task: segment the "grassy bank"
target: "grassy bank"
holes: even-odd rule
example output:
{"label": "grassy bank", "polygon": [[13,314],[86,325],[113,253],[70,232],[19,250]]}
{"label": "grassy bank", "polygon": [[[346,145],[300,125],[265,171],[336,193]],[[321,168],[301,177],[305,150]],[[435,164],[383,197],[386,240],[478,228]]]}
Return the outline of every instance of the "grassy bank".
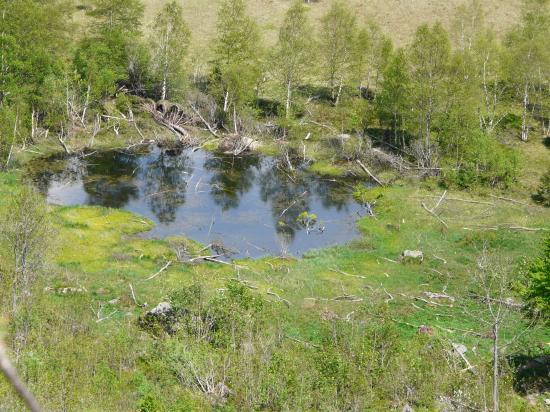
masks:
{"label": "grassy bank", "polygon": [[[201,284],[208,295],[214,297],[231,282],[242,284],[268,306],[268,330],[283,337],[282,345],[293,352],[297,362],[305,362],[303,351],[324,347],[327,327],[364,321],[393,330],[405,347],[417,352],[428,343],[450,347],[451,343],[460,343],[469,347],[468,359],[475,365],[486,364],[491,340],[479,334],[483,329],[477,320],[465,315],[463,298],[471,286],[479,255],[484,248],[495,259],[513,271],[537,253],[543,232],[512,228],[548,228],[548,210],[534,205],[495,198],[495,194],[478,195],[450,191],[438,209],[444,224],[425,211],[420,203],[433,207],[443,190],[429,184],[404,183],[391,187],[362,191],[356,196],[374,203],[376,216],[363,218],[357,223],[362,236],[349,245],[309,252],[301,259],[271,257],[255,260],[236,261],[233,266],[213,263],[179,263],[174,250],[185,250],[190,257],[199,255],[203,247],[185,239],[145,240],[138,235],[151,228],[151,222],[128,212],[97,207],[53,207],[51,213],[57,233],[56,241],[35,309],[36,324],[33,328],[29,352],[21,367],[31,386],[48,410],[64,405],[69,408],[91,410],[133,410],[147,399],[158,406],[145,410],[204,409],[210,404],[198,392],[178,383],[177,375],[163,369],[166,361],[159,351],[173,338],[161,341],[138,327],[138,319],[148,309],[168,299],[173,291],[194,284]],[[550,334],[545,329],[536,329],[524,337],[526,347],[547,351]],[[2,174],[0,188],[3,200],[19,185],[18,174]],[[422,250],[426,260],[421,264],[398,262],[398,256],[404,249]],[[426,292],[443,292],[457,299],[453,301],[424,299]],[[511,392],[505,392],[506,404],[527,407],[527,403]],[[416,333],[421,324],[433,329],[433,335],[427,338]],[[380,399],[377,407],[384,409],[389,405]]]}
{"label": "grassy bank", "polygon": [[[205,253],[203,246],[184,238],[150,240],[140,235],[152,228],[152,222],[126,211],[96,207],[49,207],[55,231],[46,269],[41,277],[33,308],[31,333],[19,369],[46,409],[107,410],[187,410],[259,408],[265,395],[270,409],[283,409],[291,403],[299,410],[324,405],[337,409],[361,405],[381,410],[412,403],[419,411],[442,408],[443,394],[460,388],[477,405],[490,392],[490,332],[474,315],[483,309],[483,303],[470,298],[479,270],[478,260],[484,251],[507,272],[519,274],[524,263],[538,254],[542,238],[548,233],[549,210],[532,202],[531,195],[535,190],[547,158],[543,139],[533,139],[527,143],[513,143],[520,154],[521,172],[514,187],[506,192],[480,188],[472,191],[447,190],[434,215],[425,210],[434,208],[445,191],[435,180],[401,177],[392,186],[357,190],[356,199],[374,205],[375,216],[358,220],[359,237],[349,244],[310,252],[298,258],[269,257],[236,261],[231,265],[208,262],[179,262],[178,255],[186,260]],[[261,316],[246,312],[243,330],[250,334],[238,348],[214,347],[188,335],[165,336],[140,327],[139,319],[160,302],[173,300],[176,293],[194,285],[202,286],[205,301],[217,302],[234,286],[245,288],[248,298],[263,302]],[[30,160],[61,152],[61,146],[53,139],[14,154],[19,169],[0,175],[0,202],[4,203],[22,186]],[[206,375],[224,370],[232,393],[227,399],[214,398],[181,377],[190,361]],[[334,162],[331,150],[323,150],[323,141],[303,141],[315,158],[309,170],[334,179],[346,172],[362,173],[353,162]],[[533,356],[548,352],[549,329],[539,326],[522,333],[507,354]],[[520,389],[514,389],[513,370],[502,371],[502,403],[512,410],[540,410],[543,398],[522,398]],[[91,150],[122,148],[142,140],[135,128],[128,128],[117,138],[108,129],[97,137]],[[503,341],[522,331],[526,324],[518,312],[513,313],[502,333]],[[452,354],[452,344],[466,345],[468,362],[475,366],[475,373],[464,371],[465,365]],[[424,255],[423,263],[403,263],[398,258],[403,250],[421,250]],[[164,132],[145,117],[137,122],[140,129],[157,136]],[[8,409],[19,407],[6,384],[0,387]],[[331,395],[331,388],[339,387],[340,378],[355,380],[338,396]],[[86,137],[71,139],[72,150],[80,150],[89,142]],[[451,298],[431,299],[425,292],[446,294]],[[239,319],[239,305],[231,307],[232,318]],[[261,333],[249,326],[261,320]],[[376,383],[363,382],[358,376],[371,377]],[[385,179],[396,179],[395,174],[383,174]],[[289,374],[295,381],[280,381]],[[310,395],[301,398],[300,387]]]}

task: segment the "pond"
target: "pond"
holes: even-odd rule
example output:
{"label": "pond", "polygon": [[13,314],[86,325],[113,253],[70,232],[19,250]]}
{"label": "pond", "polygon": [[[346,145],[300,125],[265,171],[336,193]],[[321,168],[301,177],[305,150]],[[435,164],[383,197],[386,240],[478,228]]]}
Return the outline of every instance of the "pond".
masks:
{"label": "pond", "polygon": [[153,146],[137,152],[109,151],[77,157],[43,159],[30,165],[32,179],[51,203],[62,205],[98,205],[114,208],[123,208],[151,219],[157,226],[143,236],[150,238],[162,238],[173,235],[182,235],[205,244],[223,245],[222,249],[233,257],[255,257],[284,254],[299,256],[308,250],[346,243],[357,236],[355,221],[368,212],[353,199],[353,183],[324,179],[306,172],[303,166],[297,165],[297,173],[288,173],[286,163],[272,157],[249,155],[239,157],[193,149],[166,149]]}

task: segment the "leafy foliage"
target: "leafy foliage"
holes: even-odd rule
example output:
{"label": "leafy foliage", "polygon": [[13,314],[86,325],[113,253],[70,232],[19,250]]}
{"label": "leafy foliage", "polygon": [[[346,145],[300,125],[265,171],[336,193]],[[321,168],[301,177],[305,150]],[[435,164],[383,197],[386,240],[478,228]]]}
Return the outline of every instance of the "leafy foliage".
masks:
{"label": "leafy foliage", "polygon": [[550,169],[545,172],[546,173],[542,176],[541,181],[536,193],[533,196],[534,199],[546,207],[550,207]]}
{"label": "leafy foliage", "polygon": [[550,313],[550,237],[543,242],[543,249],[539,257],[530,264],[527,271],[527,287],[523,293],[525,299],[529,302],[531,309],[547,318],[548,313]]}

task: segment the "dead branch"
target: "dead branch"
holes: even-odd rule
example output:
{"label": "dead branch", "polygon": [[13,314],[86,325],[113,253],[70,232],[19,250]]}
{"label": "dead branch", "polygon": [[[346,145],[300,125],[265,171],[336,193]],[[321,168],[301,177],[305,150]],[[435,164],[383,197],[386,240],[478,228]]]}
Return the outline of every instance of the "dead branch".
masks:
{"label": "dead branch", "polygon": [[181,136],[187,139],[191,135],[180,125],[171,121],[167,118],[160,112],[156,108],[153,104],[144,104],[143,108],[152,115],[153,119],[159,124],[167,128],[171,131],[178,136]]}
{"label": "dead branch", "polygon": [[168,261],[159,271],[154,274],[150,276],[146,279],[144,280],[151,280],[158,276],[159,275],[167,269],[172,263],[172,261]]}
{"label": "dead branch", "polygon": [[388,299],[385,299],[385,303],[387,304],[391,301],[394,300],[393,294],[392,296],[383,286],[384,293],[385,292],[388,297]]}
{"label": "dead branch", "polygon": [[447,264],[447,261],[445,259],[438,256],[434,254],[432,254],[433,257],[443,262],[443,264]]}
{"label": "dead branch", "polygon": [[448,229],[448,225],[436,214],[430,209],[422,202],[421,201],[421,205],[423,209],[427,211],[427,212],[438,220],[444,227]]}
{"label": "dead branch", "polygon": [[431,212],[435,212],[435,211],[440,205],[444,199],[447,193],[447,190],[445,190],[439,199],[436,204],[431,210]]}
{"label": "dead branch", "polygon": [[256,290],[258,289],[258,287],[250,283],[249,281],[237,278],[231,278],[230,280],[240,283],[247,287],[251,289]]}
{"label": "dead branch", "polygon": [[446,274],[448,275],[446,275],[439,271],[435,269],[431,268],[429,270],[443,277],[450,277],[452,276],[448,273]]}
{"label": "dead branch", "polygon": [[307,194],[308,192],[309,191],[304,191],[298,198],[298,199],[294,200],[289,206],[282,211],[279,217],[281,217],[292,207],[298,202],[300,198]]}
{"label": "dead branch", "polygon": [[385,184],[381,181],[374,175],[373,175],[367,167],[358,159],[356,161],[363,170],[377,183],[381,186],[385,186]]}
{"label": "dead branch", "polygon": [[345,294],[341,296],[337,296],[333,298],[332,299],[332,300],[337,301],[343,301],[356,302],[360,302],[364,299],[354,295],[352,295]]}
{"label": "dead branch", "polygon": [[367,277],[359,275],[355,275],[344,272],[336,268],[329,268],[330,271],[341,274],[347,276],[354,277],[362,279],[367,279]]}
{"label": "dead branch", "polygon": [[20,398],[24,401],[28,408],[32,412],[40,412],[41,409],[33,395],[19,377],[17,372],[11,363],[7,355],[3,344],[0,344],[0,370],[15,390]]}
{"label": "dead branch", "polygon": [[486,301],[498,303],[511,308],[518,309],[522,309],[526,306],[524,304],[516,302],[511,298],[508,298],[504,300],[500,299],[491,298],[487,296],[484,296],[472,294],[471,296],[481,301],[488,302]]}
{"label": "dead branch", "polygon": [[337,130],[334,128],[328,125],[323,124],[312,120],[309,120],[308,122],[316,125],[327,129],[333,131],[331,132],[337,133]]}
{"label": "dead branch", "polygon": [[194,105],[189,102],[188,103],[189,105],[193,111],[201,120],[207,128],[208,130],[214,137],[219,138],[221,138],[220,137],[212,127],[204,118],[199,111],[199,110],[194,107]]}
{"label": "dead branch", "polygon": [[[467,203],[480,204],[484,204],[494,206],[494,203],[482,201],[472,200],[468,199],[464,199],[452,197],[446,197],[446,200],[463,202]],[[440,196],[438,196],[427,195],[423,197],[437,198]]]}
{"label": "dead branch", "polygon": [[212,255],[198,256],[190,259],[186,262],[190,263],[194,262],[198,260],[206,260],[208,259],[213,260],[217,258],[223,256],[219,254],[216,255]]}
{"label": "dead branch", "polygon": [[59,135],[57,136],[58,140],[62,146],[67,155],[70,155],[71,153],[70,149],[68,147],[64,141],[61,137],[61,135]]}
{"label": "dead branch", "polygon": [[146,307],[147,305],[147,303],[141,303],[143,304],[138,303],[133,287],[131,283],[129,283],[129,287],[131,291],[131,295],[134,302],[136,306],[141,307]]}
{"label": "dead branch", "polygon": [[268,295],[276,297],[278,300],[279,301],[285,303],[286,306],[289,307],[291,306],[291,304],[288,300],[281,297],[277,294],[271,291],[271,289],[267,289],[269,290],[266,292]]}
{"label": "dead branch", "polygon": [[501,229],[518,230],[528,231],[532,232],[543,231],[550,231],[550,229],[548,228],[530,228],[521,226],[507,225],[498,225],[496,226],[480,226],[473,228],[467,227],[463,227],[463,230],[471,230],[469,231],[478,230],[497,230]]}
{"label": "dead branch", "polygon": [[527,203],[513,199],[499,196],[493,195],[494,194],[490,194],[488,195],[494,198],[506,201],[517,204],[527,206],[532,206]]}
{"label": "dead branch", "polygon": [[425,299],[421,297],[416,296],[412,296],[401,293],[398,294],[401,296],[418,301],[419,301],[423,302],[429,305],[436,306],[453,308],[453,305],[447,305],[432,301]]}
{"label": "dead branch", "polygon": [[430,299],[447,299],[453,302],[455,301],[455,298],[447,294],[443,293],[438,293],[426,291],[422,293]]}
{"label": "dead branch", "polygon": [[293,337],[288,335],[285,335],[286,338],[295,342],[302,344],[307,347],[311,347],[320,348],[320,346],[315,344],[304,341]]}
{"label": "dead branch", "polygon": [[[119,311],[115,309],[115,310],[108,315],[104,317],[98,318],[96,321],[96,323],[99,323],[105,320],[107,320],[112,317],[112,316],[118,312]],[[99,312],[98,313],[99,315]]]}
{"label": "dead branch", "polygon": [[462,371],[469,371],[475,374],[474,370],[474,366],[468,361],[469,360],[465,357],[463,349],[462,351],[459,344],[452,343],[453,349],[463,360],[467,366],[468,367]]}

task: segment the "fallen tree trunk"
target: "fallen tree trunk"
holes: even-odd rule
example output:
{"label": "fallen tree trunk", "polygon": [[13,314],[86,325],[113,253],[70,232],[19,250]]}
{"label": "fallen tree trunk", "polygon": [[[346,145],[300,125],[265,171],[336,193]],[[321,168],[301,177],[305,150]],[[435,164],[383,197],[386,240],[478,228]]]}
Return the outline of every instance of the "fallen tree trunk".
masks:
{"label": "fallen tree trunk", "polygon": [[217,138],[221,138],[220,137],[213,128],[204,118],[198,110],[189,102],[188,103],[189,105],[193,111],[201,120],[207,128],[210,133]]}
{"label": "fallen tree trunk", "polygon": [[178,124],[171,122],[166,118],[164,114],[158,111],[154,105],[150,104],[144,104],[143,106],[146,111],[150,113],[155,121],[161,125],[167,128],[175,134],[182,137],[186,139],[190,138],[190,135],[185,128]]}
{"label": "fallen tree trunk", "polygon": [[356,160],[360,167],[377,183],[381,186],[385,186],[385,183],[384,183],[380,180],[373,174],[370,171],[358,158],[357,160]]}

